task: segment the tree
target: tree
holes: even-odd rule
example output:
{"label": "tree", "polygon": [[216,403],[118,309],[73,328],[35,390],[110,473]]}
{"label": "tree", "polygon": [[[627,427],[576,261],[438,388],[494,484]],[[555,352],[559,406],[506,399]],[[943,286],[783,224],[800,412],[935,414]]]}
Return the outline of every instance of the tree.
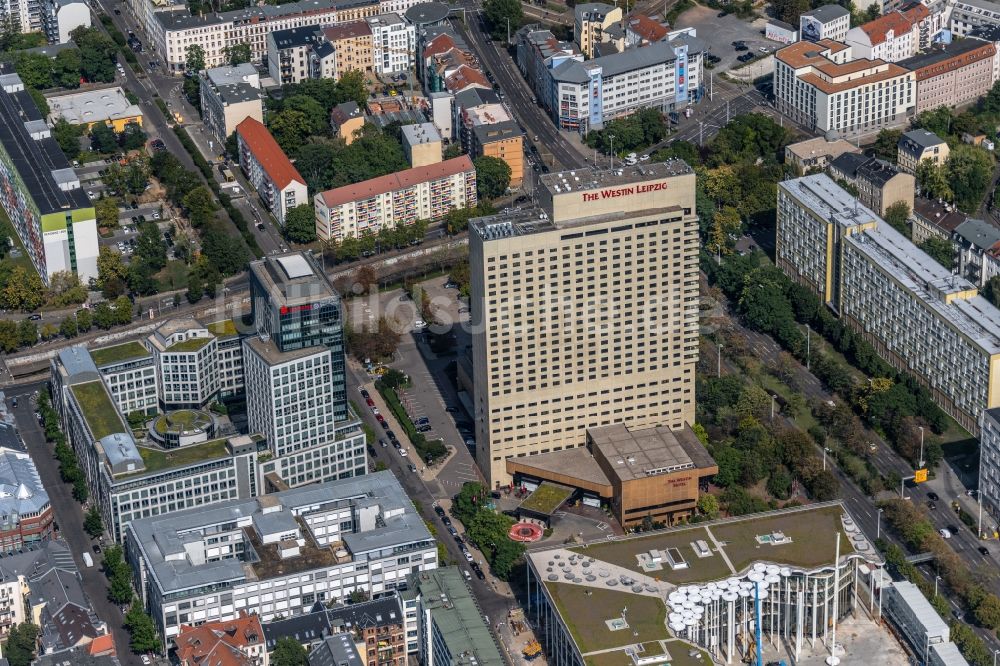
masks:
{"label": "tree", "polygon": [[305,649],[295,638],[288,636],[283,636],[276,641],[275,647],[270,659],[273,666],[307,666],[308,662],[308,654]]}
{"label": "tree", "polygon": [[[346,73],[337,81],[336,96],[338,104],[349,101],[354,101],[363,107],[367,101],[368,97],[368,92],[367,85],[364,74],[357,70],[351,70]],[[326,116],[329,116],[328,109]]]}
{"label": "tree", "polygon": [[300,204],[287,212],[283,231],[286,238],[290,241],[298,243],[309,243],[316,240],[316,220],[313,208],[310,204]]}
{"label": "tree", "polygon": [[986,150],[960,143],[951,151],[945,165],[945,170],[957,205],[962,211],[973,213],[977,210],[992,179],[994,163],[993,158]]}
{"label": "tree", "polygon": [[480,199],[492,200],[504,194],[509,187],[512,173],[510,166],[502,159],[490,156],[483,155],[474,160],[477,182],[477,191]]}
{"label": "tree", "polygon": [[10,273],[6,284],[0,291],[0,300],[6,309],[19,310],[27,312],[35,310],[43,303],[45,290],[40,278],[34,270],[21,266],[16,266]]}
{"label": "tree", "polygon": [[17,350],[19,345],[18,330],[17,323],[11,320],[5,319],[0,319],[0,349],[8,353],[12,352]]}
{"label": "tree", "polygon": [[125,325],[131,323],[132,319],[132,304],[128,297],[123,295],[117,298],[114,304],[114,323],[120,325]]}
{"label": "tree", "polygon": [[95,202],[95,207],[98,226],[109,228],[114,228],[118,226],[119,222],[119,200],[114,197],[103,197]]}
{"label": "tree", "polygon": [[94,324],[99,328],[103,330],[110,329],[114,324],[116,319],[114,310],[108,302],[105,301],[98,304],[94,309]]}
{"label": "tree", "polygon": [[80,77],[83,67],[82,54],[79,49],[70,48],[60,51],[53,60],[53,67],[56,83],[62,87],[73,89],[80,87]]}
{"label": "tree", "polygon": [[28,319],[23,319],[18,324],[18,337],[19,345],[25,347],[30,346],[37,343],[39,335],[37,328],[34,322]]}
{"label": "tree", "polygon": [[70,124],[65,119],[60,117],[56,122],[52,131],[53,136],[66,156],[70,160],[74,160],[80,155],[80,147],[81,127]]}
{"label": "tree", "polygon": [[202,46],[195,44],[187,47],[185,54],[186,55],[185,66],[185,71],[196,73],[206,69],[205,51]]}
{"label": "tree", "polygon": [[948,181],[948,177],[943,166],[938,166],[929,159],[925,159],[918,165],[916,173],[917,184],[922,194],[928,198],[939,199],[949,202],[954,199],[954,194]]}
{"label": "tree", "polygon": [[732,242],[731,237],[739,232],[742,226],[742,222],[739,211],[731,206],[725,206],[715,211],[710,229],[709,240],[706,244],[706,248],[711,254],[716,255],[720,254],[727,255],[731,252]]}
{"label": "tree", "polygon": [[84,333],[90,330],[93,324],[93,315],[89,309],[82,309],[77,311],[76,316],[76,320],[77,328],[80,333]]}
{"label": "tree", "polygon": [[95,538],[101,535],[104,529],[102,517],[96,505],[92,505],[89,511],[85,514],[84,529],[91,538]]}
{"label": "tree", "polygon": [[17,624],[10,628],[4,650],[4,655],[11,666],[29,666],[34,659],[36,650],[36,643],[39,632],[38,627],[30,623]]}
{"label": "tree", "polygon": [[245,63],[251,62],[251,47],[249,42],[243,42],[230,46],[224,47],[223,52],[223,56],[228,62],[230,66],[234,66]]}
{"label": "tree", "polygon": [[21,52],[17,55],[14,61],[15,70],[27,88],[44,89],[52,87],[52,63],[48,57],[42,54]]}
{"label": "tree", "polygon": [[201,185],[188,193],[182,200],[182,204],[193,226],[197,227],[201,227],[214,218],[217,207],[215,200],[210,190],[206,186]]}
{"label": "tree", "polygon": [[193,304],[200,300],[204,294],[204,286],[200,276],[196,271],[192,271],[188,276],[188,286],[186,294],[186,297],[189,302]]}
{"label": "tree", "polygon": [[382,360],[391,359],[397,349],[401,335],[397,327],[385,317],[380,317],[374,326],[366,326],[359,330],[348,326],[348,345],[357,358],[363,361],[367,359],[376,360]]}
{"label": "tree", "polygon": [[88,27],[81,26],[70,32],[80,51],[81,61],[80,73],[89,81],[108,82],[114,81],[117,49],[116,44],[97,27]]}
{"label": "tree", "polygon": [[123,292],[128,270],[124,263],[121,255],[106,246],[101,246],[97,260],[98,274],[98,284],[106,297],[111,298],[116,297]]}
{"label": "tree", "polygon": [[110,154],[116,152],[118,148],[117,138],[113,129],[109,126],[102,122],[98,122],[91,128],[91,136],[92,146],[95,151],[106,154]]}
{"label": "tree", "polygon": [[121,147],[126,151],[141,150],[145,145],[147,138],[146,134],[138,123],[130,122],[125,127],[119,138]]}
{"label": "tree", "polygon": [[466,525],[470,524],[472,519],[486,501],[489,494],[485,486],[477,482],[465,482],[453,501],[451,511],[453,515]]}
{"label": "tree", "polygon": [[895,163],[898,155],[898,143],[902,135],[902,131],[897,129],[883,129],[878,134],[875,142],[872,147],[875,157]]}
{"label": "tree", "polygon": [[139,654],[154,652],[159,652],[161,645],[152,618],[143,611],[142,604],[134,598],[124,619],[124,624],[131,635],[130,648],[134,653]]}
{"label": "tree", "polygon": [[136,244],[135,252],[132,262],[133,266],[138,263],[148,268],[153,272],[158,271],[167,265],[167,248],[164,240],[155,222],[146,222],[139,225],[139,234]]}
{"label": "tree", "polygon": [[81,283],[78,275],[69,271],[57,271],[51,276],[49,288],[46,296],[50,304],[60,307],[86,302],[87,297],[87,290]]}
{"label": "tree", "polygon": [[775,17],[783,21],[797,25],[799,24],[799,16],[810,8],[810,4],[808,0],[776,0],[772,5]]}
{"label": "tree", "polygon": [[328,135],[330,131],[328,116],[319,102],[313,98],[302,95],[296,95],[284,101],[283,109],[287,111],[293,110],[301,112],[310,122],[309,134],[314,135]]}
{"label": "tree", "polygon": [[268,124],[271,132],[277,142],[287,155],[296,153],[310,133],[312,126],[312,122],[303,112],[292,109],[278,112],[272,116]]}
{"label": "tree", "polygon": [[990,279],[981,291],[981,294],[991,303],[996,307],[1000,307],[1000,275],[990,277]]}
{"label": "tree", "polygon": [[898,232],[908,238],[910,237],[910,229],[908,223],[908,219],[911,211],[908,204],[901,200],[894,203],[886,209],[884,219]]}
{"label": "tree", "polygon": [[59,330],[60,334],[67,338],[74,338],[78,333],[78,326],[76,318],[72,315],[67,317],[61,322]]}
{"label": "tree", "polygon": [[504,39],[508,35],[513,35],[519,28],[523,19],[523,12],[521,4],[518,0],[486,0],[483,5],[486,24],[493,39],[498,40]]}
{"label": "tree", "polygon": [[202,229],[202,246],[203,254],[209,259],[220,274],[224,276],[233,275],[246,268],[247,253],[244,245],[235,242],[219,222],[214,221]]}
{"label": "tree", "polygon": [[954,249],[950,241],[936,236],[930,236],[919,244],[919,248],[940,264],[950,270],[953,268],[954,260]]}
{"label": "tree", "polygon": [[719,510],[719,503],[717,497],[708,493],[704,493],[699,496],[697,505],[700,513],[709,518],[714,518],[718,516]]}

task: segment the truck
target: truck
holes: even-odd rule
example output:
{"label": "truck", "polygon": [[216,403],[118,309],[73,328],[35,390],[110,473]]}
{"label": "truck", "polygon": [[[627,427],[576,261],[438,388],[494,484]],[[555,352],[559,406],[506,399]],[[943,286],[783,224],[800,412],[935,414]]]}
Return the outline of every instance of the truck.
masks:
{"label": "truck", "polygon": [[90,568],[94,566],[94,563],[90,553],[85,551],[82,555],[83,560],[86,566],[86,567]]}

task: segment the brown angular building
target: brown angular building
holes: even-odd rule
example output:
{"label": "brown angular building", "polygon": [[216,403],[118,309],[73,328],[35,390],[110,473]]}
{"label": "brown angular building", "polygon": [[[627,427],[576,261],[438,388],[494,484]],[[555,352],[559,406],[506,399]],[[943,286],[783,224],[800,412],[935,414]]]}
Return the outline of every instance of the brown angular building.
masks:
{"label": "brown angular building", "polygon": [[916,114],[943,106],[954,108],[971,103],[989,91],[993,83],[993,59],[996,54],[996,48],[992,43],[974,39],[960,39],[942,48],[935,47],[927,53],[900,61],[899,65],[914,72],[916,82]]}

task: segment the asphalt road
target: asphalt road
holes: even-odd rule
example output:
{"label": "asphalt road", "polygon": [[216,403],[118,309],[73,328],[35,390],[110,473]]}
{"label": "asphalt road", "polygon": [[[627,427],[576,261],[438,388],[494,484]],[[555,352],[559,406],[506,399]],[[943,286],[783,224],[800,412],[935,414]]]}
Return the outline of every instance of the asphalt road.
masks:
{"label": "asphalt road", "polygon": [[[69,545],[81,575],[83,587],[97,616],[107,622],[113,636],[119,661],[126,666],[139,666],[141,661],[129,651],[129,637],[122,625],[122,614],[118,606],[108,600],[106,580],[100,569],[101,556],[93,553],[92,547],[95,542],[82,530],[84,511],[72,496],[71,486],[61,481],[57,462],[54,457],[51,446],[46,443],[43,431],[33,414],[33,406],[30,399],[34,392],[47,390],[44,381],[6,392],[8,398],[19,397],[18,407],[12,410],[15,415],[19,432],[36,467],[49,497],[59,528],[59,534]],[[88,569],[82,560],[83,552],[91,552],[96,565]]]}
{"label": "asphalt road", "polygon": [[504,93],[506,103],[527,133],[526,141],[535,144],[541,154],[550,153],[555,160],[564,169],[580,168],[586,165],[586,159],[561,133],[551,119],[539,105],[531,101],[534,95],[521,75],[516,64],[505,49],[503,43],[491,41],[489,35],[483,31],[478,9],[470,4],[467,8],[467,25],[463,26],[460,21],[453,21],[454,28],[463,35],[480,58],[483,66],[492,74]]}

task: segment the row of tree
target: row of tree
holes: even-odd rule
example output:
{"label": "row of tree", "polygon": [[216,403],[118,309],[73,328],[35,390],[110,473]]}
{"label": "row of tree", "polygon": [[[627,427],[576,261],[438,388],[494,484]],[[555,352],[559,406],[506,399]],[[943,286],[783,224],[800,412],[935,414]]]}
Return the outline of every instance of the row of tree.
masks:
{"label": "row of tree", "polygon": [[60,476],[63,481],[72,485],[74,499],[81,503],[86,502],[88,495],[88,489],[85,476],[79,466],[75,453],[68,443],[65,434],[61,431],[60,421],[57,413],[51,405],[48,395],[40,392],[38,400],[38,410],[42,417],[42,422],[47,442],[54,444],[54,456],[60,465]]}
{"label": "row of tree", "polygon": [[484,485],[474,482],[467,482],[455,497],[451,509],[452,514],[465,526],[467,539],[481,551],[489,564],[494,575],[501,580],[508,580],[515,566],[523,554],[525,549],[523,544],[511,540],[508,535],[509,529],[514,523],[513,518],[489,508],[489,491]]}

